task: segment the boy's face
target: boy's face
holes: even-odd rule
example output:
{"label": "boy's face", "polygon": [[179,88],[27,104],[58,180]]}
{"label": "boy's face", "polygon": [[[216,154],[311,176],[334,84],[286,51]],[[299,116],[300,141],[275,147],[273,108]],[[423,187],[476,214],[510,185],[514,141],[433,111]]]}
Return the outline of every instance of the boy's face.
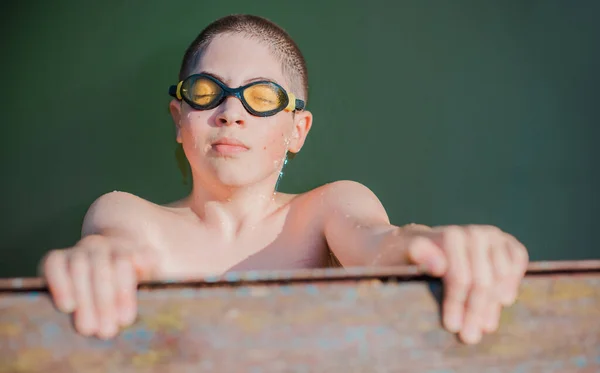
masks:
{"label": "boy's face", "polygon": [[[261,181],[279,174],[287,151],[298,152],[303,144],[312,122],[312,117],[309,111],[301,111],[294,115],[290,112],[282,111],[270,117],[258,117],[248,113],[239,99],[229,96],[222,104],[212,110],[200,111],[194,110],[188,104],[173,100],[170,105],[171,112],[177,128],[177,141],[181,143],[188,159],[195,177],[205,182],[220,184],[233,187],[243,186]],[[253,80],[270,80],[280,85],[289,93],[299,94],[299,92],[291,92],[288,80],[284,76],[280,62],[276,59],[265,45],[239,34],[223,34],[214,38],[204,52],[192,74],[207,73],[216,77],[229,87],[234,88],[247,84]],[[240,146],[228,145],[239,141]]]}

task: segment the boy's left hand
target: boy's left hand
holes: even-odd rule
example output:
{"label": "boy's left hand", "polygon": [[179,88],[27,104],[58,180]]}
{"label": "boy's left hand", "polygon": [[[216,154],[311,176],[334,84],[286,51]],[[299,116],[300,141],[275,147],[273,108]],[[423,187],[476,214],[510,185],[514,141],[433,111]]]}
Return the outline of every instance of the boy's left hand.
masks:
{"label": "boy's left hand", "polygon": [[514,237],[494,226],[452,226],[428,228],[419,226],[404,226],[404,237],[409,260],[423,268],[430,275],[442,278],[444,285],[443,313],[442,317],[445,328],[452,332],[458,333],[461,340],[466,343],[478,343],[483,334],[495,331],[498,327],[502,306],[511,305],[516,299],[520,283],[526,271],[529,258],[525,247]]}

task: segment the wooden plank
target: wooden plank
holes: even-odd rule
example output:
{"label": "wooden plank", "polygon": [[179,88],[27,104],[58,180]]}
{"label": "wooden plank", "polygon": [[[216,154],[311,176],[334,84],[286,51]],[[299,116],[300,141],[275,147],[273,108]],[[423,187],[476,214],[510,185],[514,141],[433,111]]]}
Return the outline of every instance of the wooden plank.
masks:
{"label": "wooden plank", "polygon": [[0,372],[362,372],[422,372],[439,373],[462,372],[600,372],[600,261],[532,263],[516,304],[504,310],[499,331],[484,337],[483,343],[473,346],[463,345],[441,327],[439,310],[442,288],[439,282],[423,276],[414,267],[367,269],[333,269],[287,272],[247,272],[197,280],[142,284],[138,293],[140,307],[138,321],[113,340],[105,341],[78,336],[73,330],[69,316],[58,313],[51,304],[43,282],[39,279],[7,279],[0,281]]}

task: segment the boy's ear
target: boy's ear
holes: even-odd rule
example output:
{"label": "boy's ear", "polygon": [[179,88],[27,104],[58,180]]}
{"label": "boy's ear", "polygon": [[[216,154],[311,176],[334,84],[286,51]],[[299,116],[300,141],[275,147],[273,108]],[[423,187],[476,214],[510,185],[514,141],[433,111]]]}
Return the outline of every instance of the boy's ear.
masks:
{"label": "boy's ear", "polygon": [[180,125],[181,115],[181,106],[179,101],[175,99],[174,99],[170,101],[169,106],[169,110],[171,114],[174,123],[176,127],[176,140],[179,144],[180,143],[182,142],[181,137]]}
{"label": "boy's ear", "polygon": [[292,153],[298,153],[304,145],[306,138],[311,128],[313,119],[312,112],[304,110],[299,112],[295,113],[294,118],[294,127],[291,140],[288,149]]}

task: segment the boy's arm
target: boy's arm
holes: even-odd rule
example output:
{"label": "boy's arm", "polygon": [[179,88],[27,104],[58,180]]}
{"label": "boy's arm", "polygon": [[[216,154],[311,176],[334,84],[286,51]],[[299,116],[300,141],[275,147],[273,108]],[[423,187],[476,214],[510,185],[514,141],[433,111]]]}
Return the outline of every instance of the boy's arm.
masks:
{"label": "boy's arm", "polygon": [[64,312],[75,312],[74,322],[77,330],[84,335],[96,335],[107,338],[117,333],[118,325],[127,325],[134,321],[136,313],[136,288],[138,279],[148,277],[154,268],[157,261],[149,247],[151,231],[145,224],[141,224],[147,217],[144,204],[136,197],[130,194],[117,192],[103,195],[91,205],[84,219],[82,230],[82,238],[72,247],[51,251],[41,260],[41,269],[46,280],[53,299],[59,309]]}
{"label": "boy's arm", "polygon": [[443,279],[445,288],[444,311],[443,318],[445,327],[452,332],[460,332],[461,339],[468,343],[478,342],[482,332],[491,332],[497,328],[502,305],[508,305],[514,302],[520,281],[525,272],[528,259],[526,250],[514,237],[490,226],[453,226],[432,228],[413,224],[401,227],[390,224],[385,210],[375,195],[367,188],[357,183],[342,181],[325,186],[323,196],[323,228],[326,241],[332,251],[344,266],[387,266],[411,264],[418,265],[429,274]]}

